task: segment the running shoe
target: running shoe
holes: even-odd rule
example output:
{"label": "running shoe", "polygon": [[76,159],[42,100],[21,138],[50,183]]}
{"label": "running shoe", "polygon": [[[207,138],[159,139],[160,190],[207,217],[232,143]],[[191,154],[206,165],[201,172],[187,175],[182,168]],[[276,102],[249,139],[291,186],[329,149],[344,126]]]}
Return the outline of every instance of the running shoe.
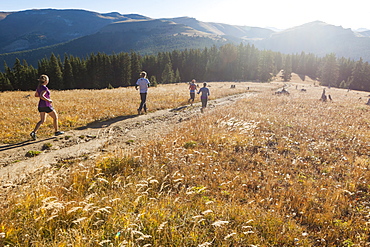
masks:
{"label": "running shoe", "polygon": [[33,140],[36,140],[37,138],[36,133],[35,132],[31,132],[30,135]]}
{"label": "running shoe", "polygon": [[57,131],[56,133],[55,131],[55,136],[61,135],[65,133],[62,131]]}

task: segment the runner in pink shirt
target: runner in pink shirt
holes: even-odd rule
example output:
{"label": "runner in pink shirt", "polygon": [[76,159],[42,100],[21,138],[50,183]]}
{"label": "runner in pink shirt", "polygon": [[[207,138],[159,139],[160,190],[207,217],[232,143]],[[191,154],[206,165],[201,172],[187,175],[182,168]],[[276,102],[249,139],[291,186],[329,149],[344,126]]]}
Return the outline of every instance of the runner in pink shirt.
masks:
{"label": "runner in pink shirt", "polygon": [[193,104],[195,97],[196,87],[197,89],[196,83],[195,85],[196,80],[194,79],[193,79],[190,84],[189,86],[190,94],[190,99],[188,101],[189,104],[191,100],[191,105]]}
{"label": "runner in pink shirt", "polygon": [[45,121],[47,116],[46,114],[49,114],[53,119],[53,124],[55,131],[55,135],[60,135],[64,133],[63,131],[59,131],[58,126],[58,117],[57,113],[53,107],[52,105],[52,101],[50,98],[50,92],[48,88],[47,89],[47,85],[49,82],[49,77],[46,75],[41,75],[39,79],[38,78],[39,84],[35,93],[35,97],[39,97],[40,99],[38,105],[38,110],[40,114],[40,120],[36,125],[34,129],[31,133],[30,135],[33,140],[37,140],[36,133],[40,127]]}

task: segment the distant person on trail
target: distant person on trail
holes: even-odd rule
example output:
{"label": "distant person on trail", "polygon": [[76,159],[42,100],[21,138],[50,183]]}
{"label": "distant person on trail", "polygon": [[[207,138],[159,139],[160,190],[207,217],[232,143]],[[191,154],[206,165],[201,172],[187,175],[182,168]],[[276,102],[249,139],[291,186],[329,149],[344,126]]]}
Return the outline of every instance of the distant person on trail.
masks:
{"label": "distant person on trail", "polygon": [[325,93],[325,88],[324,88],[320,99],[321,101],[326,102],[327,101],[327,97]]}
{"label": "distant person on trail", "polygon": [[210,92],[208,88],[206,87],[207,85],[207,83],[203,83],[203,87],[201,88],[200,89],[197,94],[200,94],[201,92],[201,99],[202,105],[201,112],[203,113],[204,110],[207,106],[208,96],[210,96]]}
{"label": "distant person on trail", "polygon": [[137,81],[135,87],[136,90],[140,89],[140,94],[141,102],[139,108],[137,109],[139,116],[141,113],[142,109],[144,109],[145,114],[147,111],[146,101],[148,88],[150,83],[148,79],[145,77],[147,77],[147,73],[144,71],[143,70],[140,74],[140,78]]}
{"label": "distant person on trail", "polygon": [[59,131],[58,126],[58,117],[57,113],[53,107],[52,106],[52,101],[50,98],[50,92],[48,88],[47,89],[47,85],[49,82],[49,77],[46,75],[41,75],[39,79],[38,78],[39,84],[35,93],[35,97],[39,97],[38,110],[40,114],[40,120],[36,125],[34,129],[30,134],[31,138],[35,141],[37,139],[36,134],[41,125],[45,122],[47,115],[45,114],[49,114],[53,119],[53,124],[55,131],[55,135],[57,136],[65,133],[63,131]]}
{"label": "distant person on trail", "polygon": [[191,101],[191,105],[193,104],[195,97],[195,92],[197,87],[195,83],[196,81],[194,78],[190,83],[189,87],[190,93],[190,97],[188,101],[189,104]]}

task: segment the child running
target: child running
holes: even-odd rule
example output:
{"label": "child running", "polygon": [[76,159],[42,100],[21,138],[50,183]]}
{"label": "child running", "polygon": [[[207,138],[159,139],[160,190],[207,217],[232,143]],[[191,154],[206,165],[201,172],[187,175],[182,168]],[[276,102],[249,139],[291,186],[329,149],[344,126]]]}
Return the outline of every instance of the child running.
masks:
{"label": "child running", "polygon": [[35,97],[39,97],[40,99],[38,105],[38,110],[40,114],[40,120],[36,125],[34,129],[30,134],[31,138],[35,141],[37,139],[36,134],[41,125],[45,122],[47,115],[45,114],[49,114],[53,119],[53,124],[55,131],[55,136],[60,135],[65,133],[63,131],[59,131],[58,126],[58,117],[57,113],[52,106],[52,101],[50,98],[50,92],[48,88],[47,89],[47,85],[49,82],[49,77],[46,75],[41,75],[39,79],[38,78],[39,84],[35,93]]}
{"label": "child running", "polygon": [[206,87],[207,85],[207,83],[203,83],[203,87],[201,88],[200,89],[197,94],[200,94],[201,92],[201,99],[202,105],[201,112],[203,113],[205,108],[207,107],[208,96],[210,96],[210,92],[208,88]]}

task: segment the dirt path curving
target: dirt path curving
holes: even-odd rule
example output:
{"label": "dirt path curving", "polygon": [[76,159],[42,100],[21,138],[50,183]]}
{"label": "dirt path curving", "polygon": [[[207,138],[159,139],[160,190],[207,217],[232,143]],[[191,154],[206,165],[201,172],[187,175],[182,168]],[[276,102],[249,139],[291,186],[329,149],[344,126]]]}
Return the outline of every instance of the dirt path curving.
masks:
{"label": "dirt path curving", "polygon": [[[148,140],[153,138],[157,138],[165,133],[178,123],[200,114],[200,102],[191,106],[185,106],[174,109],[162,110],[142,115],[124,116],[98,123],[95,123],[82,128],[68,131],[62,136],[48,138],[35,141],[27,141],[16,144],[0,146],[0,185],[5,187],[20,183],[24,181],[36,171],[47,168],[61,161],[81,157],[89,157],[94,156],[107,149],[119,146],[128,146],[142,140]],[[218,106],[227,104],[231,104],[235,101],[242,98],[251,97],[254,93],[248,92],[242,94],[234,95],[223,98],[210,101],[208,106],[209,111]],[[26,157],[27,152],[33,150],[41,150],[47,148],[35,157]]]}

